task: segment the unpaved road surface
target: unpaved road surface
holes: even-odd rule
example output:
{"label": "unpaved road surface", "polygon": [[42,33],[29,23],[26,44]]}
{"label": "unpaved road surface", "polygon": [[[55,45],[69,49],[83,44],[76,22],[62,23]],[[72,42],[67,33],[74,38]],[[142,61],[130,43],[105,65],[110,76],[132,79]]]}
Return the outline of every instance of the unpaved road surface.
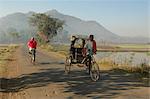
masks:
{"label": "unpaved road surface", "polygon": [[37,57],[36,64],[32,65],[29,60],[29,57],[25,48],[26,47],[19,47],[16,51],[13,56],[13,60],[8,64],[6,73],[2,75],[1,75],[0,79],[1,83],[0,94],[0,99],[150,99],[149,94],[149,85],[146,85],[141,79],[136,77],[136,75],[110,70],[101,71],[101,78],[99,81],[95,82],[91,81],[89,75],[85,72],[83,68],[75,66],[72,68],[72,72],[68,75],[64,73],[64,59],[60,57],[58,57],[53,53],[49,54],[44,52],[38,51],[37,53]]}

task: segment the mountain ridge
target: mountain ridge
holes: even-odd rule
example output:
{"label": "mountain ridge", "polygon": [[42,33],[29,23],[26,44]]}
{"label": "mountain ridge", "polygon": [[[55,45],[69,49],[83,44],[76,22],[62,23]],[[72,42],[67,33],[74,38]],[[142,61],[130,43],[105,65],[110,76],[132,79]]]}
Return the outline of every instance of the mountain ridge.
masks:
{"label": "mountain ridge", "polygon": [[[86,20],[86,21],[81,19],[74,16],[66,15],[61,13],[56,10],[49,10],[44,13],[52,17],[57,18],[61,20],[65,21],[64,30],[62,31],[67,33],[64,33],[69,35],[74,34],[80,34],[87,35],[91,34],[95,35],[96,40],[100,41],[113,42],[122,42],[126,41],[130,42],[131,41],[132,43],[132,39],[130,39],[124,38],[115,34],[108,30],[103,26],[97,22],[93,20]],[[29,37],[35,33],[35,30],[30,26],[28,22],[28,18],[34,13],[36,13],[37,12],[30,11],[26,13],[18,12],[11,14],[8,15],[4,17],[0,18],[0,34],[2,34],[2,32],[5,32],[6,35],[9,28],[13,28],[20,32],[20,31],[24,31],[25,35],[29,34],[28,38]],[[143,41],[146,42],[148,41]],[[62,35],[64,35],[63,33]],[[31,33],[32,32],[34,33]],[[135,40],[134,41],[135,43]]]}

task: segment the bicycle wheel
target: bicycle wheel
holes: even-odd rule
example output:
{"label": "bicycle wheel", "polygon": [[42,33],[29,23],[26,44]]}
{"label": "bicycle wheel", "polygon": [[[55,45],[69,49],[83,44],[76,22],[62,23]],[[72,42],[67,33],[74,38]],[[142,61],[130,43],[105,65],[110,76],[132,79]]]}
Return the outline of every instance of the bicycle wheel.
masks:
{"label": "bicycle wheel", "polygon": [[35,61],[35,52],[32,56],[32,63],[36,62]]}
{"label": "bicycle wheel", "polygon": [[100,76],[100,73],[98,64],[95,62],[94,61],[91,65],[90,75],[92,80],[95,81],[99,80]]}
{"label": "bicycle wheel", "polygon": [[35,61],[35,50],[32,50],[31,59],[31,63],[33,63],[34,65]]}
{"label": "bicycle wheel", "polygon": [[66,57],[65,66],[65,73],[69,73],[71,68],[71,57]]}

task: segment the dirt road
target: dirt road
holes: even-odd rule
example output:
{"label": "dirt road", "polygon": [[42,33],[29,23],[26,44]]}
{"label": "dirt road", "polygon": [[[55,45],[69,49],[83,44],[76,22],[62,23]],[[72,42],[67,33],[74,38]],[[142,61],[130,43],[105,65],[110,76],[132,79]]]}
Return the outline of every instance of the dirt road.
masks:
{"label": "dirt road", "polygon": [[7,72],[3,75],[2,75],[0,79],[1,83],[0,94],[0,99],[150,99],[149,94],[149,86],[145,84],[142,80],[137,78],[137,75],[129,74],[130,73],[119,72],[112,70],[106,71],[108,70],[102,71],[101,72],[101,79],[97,82],[95,82],[91,81],[90,77],[85,72],[83,68],[79,67],[73,67],[72,71],[70,75],[66,75],[64,72],[64,59],[60,57],[56,57],[55,53],[48,54],[44,52],[38,51],[37,53],[37,57],[36,64],[32,65],[29,60],[29,57],[25,48],[23,47],[19,47],[14,54],[13,59],[8,65],[7,68]]}

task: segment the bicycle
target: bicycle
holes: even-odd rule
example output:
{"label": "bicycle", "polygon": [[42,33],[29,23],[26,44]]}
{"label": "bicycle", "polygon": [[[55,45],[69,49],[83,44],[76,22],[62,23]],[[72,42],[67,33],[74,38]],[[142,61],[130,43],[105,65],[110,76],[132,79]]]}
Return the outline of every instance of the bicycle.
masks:
{"label": "bicycle", "polygon": [[37,49],[32,48],[34,49],[31,49],[30,53],[29,51],[30,55],[30,62],[33,64],[35,64],[36,50]]}

